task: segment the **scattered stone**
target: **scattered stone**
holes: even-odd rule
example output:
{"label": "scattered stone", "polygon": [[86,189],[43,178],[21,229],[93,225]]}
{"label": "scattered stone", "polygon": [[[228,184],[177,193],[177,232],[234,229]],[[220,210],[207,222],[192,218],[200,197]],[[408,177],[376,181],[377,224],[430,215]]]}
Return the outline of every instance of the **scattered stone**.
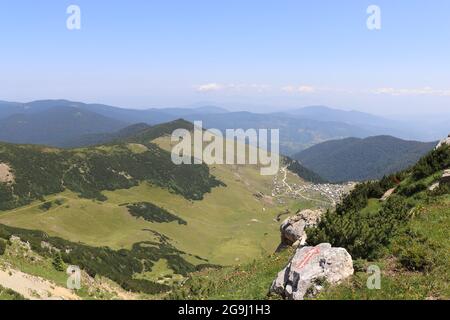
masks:
{"label": "scattered stone", "polygon": [[19,237],[12,235],[10,238],[10,242],[13,244],[17,245],[18,247],[27,251],[29,251],[31,250],[31,246],[29,242],[23,242],[20,237]]}
{"label": "scattered stone", "polygon": [[302,300],[306,297],[312,297],[322,290],[326,283],[334,285],[351,276],[354,272],[352,259],[349,253],[343,248],[333,248],[329,243],[324,243],[314,247],[306,247],[298,248],[294,256],[285,268],[280,272],[270,288],[270,292],[281,296],[286,299],[293,300]]}
{"label": "scattered stone", "polygon": [[304,210],[296,214],[295,216],[287,218],[280,226],[281,236],[281,246],[291,246],[298,241],[299,241],[298,245],[302,246],[306,244],[307,236],[305,230],[307,228],[312,227],[317,225],[323,213],[321,210],[311,210],[307,209],[309,210]]}
{"label": "scattered stone", "polygon": [[55,252],[57,253],[61,252],[61,250],[53,246],[49,243],[44,241],[41,241],[41,247],[42,249],[46,249],[50,252],[53,253],[51,252]]}

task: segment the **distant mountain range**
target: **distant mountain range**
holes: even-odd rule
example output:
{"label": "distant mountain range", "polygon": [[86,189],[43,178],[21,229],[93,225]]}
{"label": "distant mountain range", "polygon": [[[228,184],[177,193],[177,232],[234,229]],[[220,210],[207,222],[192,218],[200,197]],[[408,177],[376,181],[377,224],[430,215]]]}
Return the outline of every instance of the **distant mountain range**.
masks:
{"label": "distant mountain range", "polygon": [[126,122],[115,119],[90,111],[73,107],[53,107],[46,110],[34,113],[27,112],[14,114],[0,120],[0,140],[13,143],[34,144],[43,144],[57,146],[64,144],[66,141],[82,135],[104,132],[116,131],[128,125]]}
{"label": "distant mountain range", "polygon": [[315,172],[322,177],[332,182],[353,181],[359,181],[377,179],[389,174],[405,169],[418,161],[424,155],[434,148],[438,142],[425,143],[414,141],[407,141],[389,136],[377,136],[364,139],[352,138],[324,142],[303,151],[293,156],[293,158],[299,161],[306,167]]}
{"label": "distant mountain range", "polygon": [[153,126],[143,123],[138,123],[133,125],[128,126],[115,132],[99,133],[88,134],[80,136],[75,137],[70,140],[67,140],[61,143],[61,147],[68,148],[72,148],[92,146],[97,145],[109,143],[114,141],[123,139],[137,134]]}
{"label": "distant mountain range", "polygon": [[441,128],[437,134],[424,130],[416,130],[404,122],[400,122],[361,112],[339,110],[321,106],[315,106],[275,113],[231,112],[225,109],[213,106],[190,108],[169,108],[159,109],[155,108],[142,110],[115,107],[101,104],[89,104],[64,100],[41,100],[27,103],[0,101],[0,141],[16,143],[43,144],[60,147],[76,147],[102,143],[113,139],[119,130],[138,123],[152,125],[169,122],[181,118],[191,121],[203,121],[204,128],[216,128],[223,130],[231,128],[253,129],[280,129],[280,143],[281,153],[291,155],[322,142],[350,137],[363,138],[378,135],[391,135],[401,138],[428,141],[430,136],[443,136]]}

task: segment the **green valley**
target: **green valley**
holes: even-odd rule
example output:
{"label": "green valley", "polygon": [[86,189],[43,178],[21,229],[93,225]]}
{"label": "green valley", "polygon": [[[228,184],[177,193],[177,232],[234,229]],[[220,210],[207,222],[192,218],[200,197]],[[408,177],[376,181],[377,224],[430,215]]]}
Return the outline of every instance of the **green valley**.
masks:
{"label": "green valley", "polygon": [[[193,271],[210,266],[227,266],[246,263],[275,251],[279,241],[277,216],[281,213],[315,206],[314,202],[281,194],[273,196],[274,176],[260,176],[259,167],[255,165],[173,166],[170,161],[170,133],[176,126],[191,128],[189,123],[178,121],[145,129],[137,134],[103,145],[70,150],[33,146],[2,145],[1,162],[7,164],[13,179],[3,185],[3,210],[0,214],[0,223],[5,240],[14,234],[31,243],[33,250],[51,258],[55,255],[40,245],[47,242],[60,251],[65,262],[81,266],[92,276],[97,274],[112,279],[127,289],[155,294],[166,291]],[[299,176],[307,170],[297,173],[289,172],[289,182],[299,185],[306,184]],[[118,264],[128,265],[126,270],[115,269]],[[322,199],[322,195],[318,192],[315,197]],[[138,263],[138,259],[145,259],[145,263]],[[34,181],[31,185],[24,181]]]}

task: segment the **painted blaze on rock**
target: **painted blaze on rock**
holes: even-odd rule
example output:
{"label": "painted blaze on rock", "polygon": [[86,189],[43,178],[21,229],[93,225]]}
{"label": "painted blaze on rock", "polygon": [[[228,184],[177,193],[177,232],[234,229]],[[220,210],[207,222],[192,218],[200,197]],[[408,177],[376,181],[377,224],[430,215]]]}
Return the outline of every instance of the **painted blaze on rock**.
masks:
{"label": "painted blaze on rock", "polygon": [[270,292],[278,294],[287,299],[294,300],[301,300],[308,295],[313,295],[319,292],[323,287],[324,282],[331,284],[336,284],[354,274],[352,258],[349,253],[343,248],[333,248],[329,243],[324,243],[314,247],[303,247],[298,249],[293,257],[286,267],[280,272],[270,288]]}

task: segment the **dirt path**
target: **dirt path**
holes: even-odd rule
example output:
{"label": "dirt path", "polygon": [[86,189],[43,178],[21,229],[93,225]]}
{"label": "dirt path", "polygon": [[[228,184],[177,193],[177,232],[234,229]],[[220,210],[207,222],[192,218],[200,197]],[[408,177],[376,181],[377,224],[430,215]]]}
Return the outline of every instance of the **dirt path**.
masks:
{"label": "dirt path", "polygon": [[27,274],[13,269],[7,269],[5,270],[0,270],[0,285],[6,288],[8,288],[22,295],[27,299],[34,300],[79,300],[80,298],[67,288],[61,287],[45,279]]}

